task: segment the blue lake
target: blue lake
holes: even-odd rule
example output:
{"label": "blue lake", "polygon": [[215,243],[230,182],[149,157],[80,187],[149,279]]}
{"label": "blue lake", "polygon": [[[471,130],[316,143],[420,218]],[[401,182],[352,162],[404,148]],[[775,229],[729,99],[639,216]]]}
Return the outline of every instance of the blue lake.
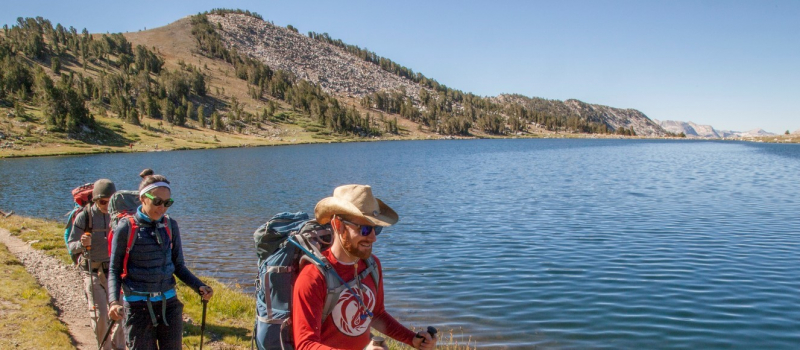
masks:
{"label": "blue lake", "polygon": [[117,189],[136,189],[141,169],[149,167],[171,179],[176,203],[168,212],[181,226],[186,256],[195,271],[250,290],[257,271],[252,232],[272,215],[282,211],[312,211],[315,203],[343,183],[370,183],[376,195],[400,213],[400,223],[382,233],[374,250],[384,263],[387,307],[402,323],[419,327],[432,325],[464,342],[470,337],[479,348],[608,349],[799,349],[800,341],[800,145],[688,141],[595,140],[469,140],[360,143],[0,160],[0,209],[25,215],[63,220],[71,205],[70,189],[103,176],[117,182]]}

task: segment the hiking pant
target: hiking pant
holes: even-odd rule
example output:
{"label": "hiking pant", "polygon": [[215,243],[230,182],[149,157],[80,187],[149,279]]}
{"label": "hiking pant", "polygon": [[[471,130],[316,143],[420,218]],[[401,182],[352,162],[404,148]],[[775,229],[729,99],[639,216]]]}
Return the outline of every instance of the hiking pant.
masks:
{"label": "hiking pant", "polygon": [[[108,311],[108,291],[107,274],[103,264],[107,269],[108,263],[92,262],[92,276],[90,281],[89,273],[86,269],[86,261],[82,259],[79,262],[83,279],[84,292],[87,302],[91,326],[95,333],[98,346],[107,330],[109,324]],[[109,335],[103,347],[103,350],[125,350],[125,343],[124,328],[115,323],[115,329]]]}
{"label": "hiking pant", "polygon": [[169,326],[165,324],[161,311],[163,300],[151,302],[158,325],[154,326],[146,301],[124,302],[125,315],[125,329],[127,336],[127,347],[132,350],[149,350],[153,349],[170,350],[180,350],[182,346],[183,320],[182,319],[183,305],[176,296],[166,300],[166,322]]}

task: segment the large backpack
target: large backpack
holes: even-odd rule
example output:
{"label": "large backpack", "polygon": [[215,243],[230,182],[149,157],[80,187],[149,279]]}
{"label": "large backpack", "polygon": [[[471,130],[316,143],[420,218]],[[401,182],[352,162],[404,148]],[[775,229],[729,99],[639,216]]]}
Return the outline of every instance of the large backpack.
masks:
{"label": "large backpack", "polygon": [[[258,278],[255,282],[256,290],[256,320],[254,325],[253,340],[259,350],[294,350],[291,325],[292,293],[294,284],[302,266],[307,262],[312,263],[319,268],[325,278],[328,291],[323,309],[323,322],[332,311],[343,289],[352,289],[357,280],[344,282],[321,252],[329,248],[333,240],[329,225],[320,225],[303,212],[291,213],[285,212],[277,214],[255,231],[254,237],[259,263]],[[369,275],[373,277],[376,286],[379,286],[380,278],[374,258],[370,257],[367,261],[367,268],[358,277],[362,279]]]}
{"label": "large backpack", "polygon": [[[113,238],[115,229],[120,225],[123,220],[129,222],[129,231],[125,254],[123,261],[123,266],[121,278],[125,279],[127,275],[127,266],[129,254],[135,243],[136,232],[138,228],[134,217],[137,209],[141,204],[141,200],[138,191],[123,190],[115,192],[111,197],[109,203],[109,213],[111,217],[110,229],[108,235],[108,251],[110,257],[113,244]],[[170,243],[172,247],[172,240],[171,223],[168,216],[164,215],[161,221],[158,225],[164,228],[168,236]]]}
{"label": "large backpack", "polygon": [[85,210],[87,211],[87,225],[86,230],[91,232],[92,228],[91,210],[88,210],[92,202],[93,189],[94,185],[93,183],[88,183],[75,188],[71,191],[73,198],[74,205],[72,210],[66,214],[67,218],[64,234],[64,241],[73,264],[77,264],[80,253],[73,253],[69,248],[68,242],[73,226],[75,219],[79,213]]}

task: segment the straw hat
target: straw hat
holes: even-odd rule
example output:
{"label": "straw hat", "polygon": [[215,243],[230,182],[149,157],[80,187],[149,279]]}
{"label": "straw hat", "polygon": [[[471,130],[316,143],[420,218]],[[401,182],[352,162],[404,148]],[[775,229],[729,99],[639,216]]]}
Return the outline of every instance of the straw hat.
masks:
{"label": "straw hat", "polygon": [[353,184],[340,186],[335,189],[332,197],[325,198],[318,202],[315,208],[315,216],[318,223],[323,225],[328,223],[333,215],[340,215],[344,216],[358,224],[362,224],[374,226],[390,226],[396,223],[399,218],[397,213],[391,208],[380,200],[374,197],[370,186]]}

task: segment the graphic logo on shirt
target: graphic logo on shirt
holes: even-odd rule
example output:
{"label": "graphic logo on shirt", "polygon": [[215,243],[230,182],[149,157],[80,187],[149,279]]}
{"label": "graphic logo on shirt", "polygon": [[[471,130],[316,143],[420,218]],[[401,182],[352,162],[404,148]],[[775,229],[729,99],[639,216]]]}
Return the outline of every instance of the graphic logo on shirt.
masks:
{"label": "graphic logo on shirt", "polygon": [[[361,315],[366,313],[354,295],[348,289],[344,289],[340,295],[336,305],[331,314],[333,322],[341,333],[350,336],[358,336],[368,331],[371,320],[367,317],[362,320]],[[375,298],[371,289],[362,285],[361,297],[368,309],[372,311],[375,305]],[[357,286],[352,289],[358,292]]]}

